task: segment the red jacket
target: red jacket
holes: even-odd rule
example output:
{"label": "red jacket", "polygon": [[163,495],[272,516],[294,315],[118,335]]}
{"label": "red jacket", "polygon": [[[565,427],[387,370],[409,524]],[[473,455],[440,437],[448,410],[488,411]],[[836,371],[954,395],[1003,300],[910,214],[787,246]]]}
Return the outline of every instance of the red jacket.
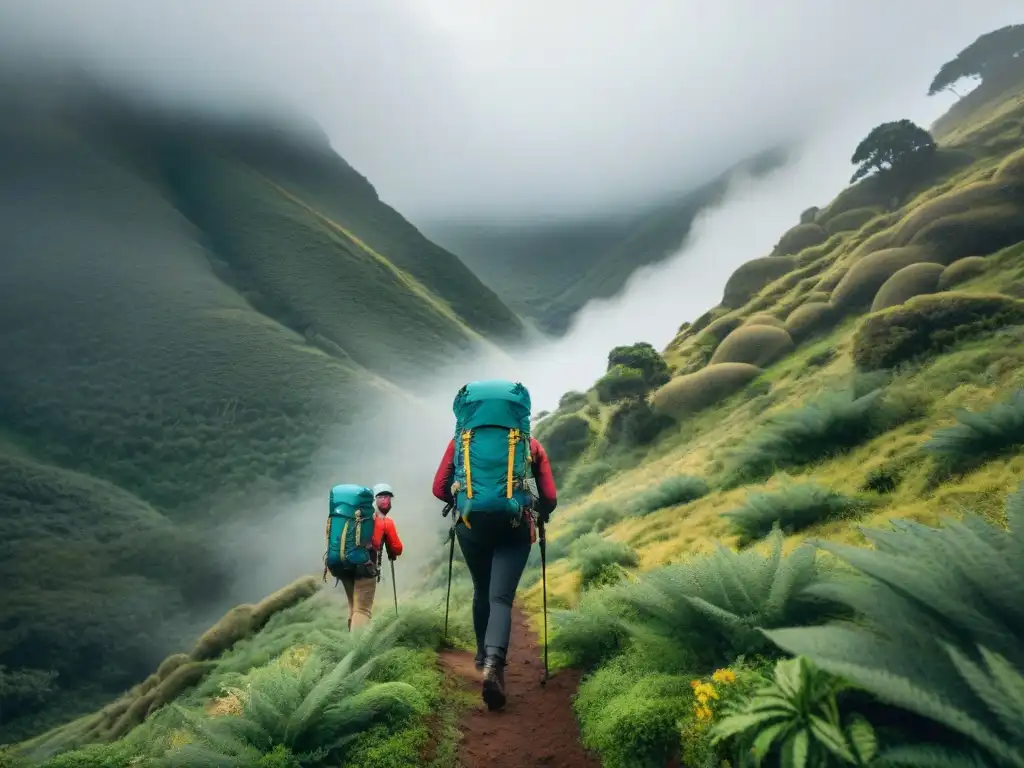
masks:
{"label": "red jacket", "polygon": [[403,553],[403,545],[398,535],[396,526],[393,520],[382,514],[378,514],[375,518],[372,546],[375,551],[380,551],[382,544],[386,546],[388,557],[393,560]]}
{"label": "red jacket", "polygon": [[[538,491],[537,511],[548,516],[557,507],[557,490],[548,458],[544,449],[536,439],[531,437],[530,442],[532,460],[531,465]],[[455,443],[451,439],[434,477],[432,492],[436,498],[447,503],[454,503],[450,490],[453,480]]]}

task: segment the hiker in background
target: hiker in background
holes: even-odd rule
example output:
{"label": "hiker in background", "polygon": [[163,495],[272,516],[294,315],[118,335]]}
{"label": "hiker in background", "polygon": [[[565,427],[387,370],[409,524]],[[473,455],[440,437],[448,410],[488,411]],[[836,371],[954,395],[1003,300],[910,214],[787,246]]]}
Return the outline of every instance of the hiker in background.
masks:
{"label": "hiker in background", "polygon": [[[531,395],[522,384],[501,380],[470,382],[459,391],[452,406],[456,419],[455,439],[450,441],[435,475],[432,494],[440,500],[455,506],[455,532],[474,585],[473,622],[477,646],[475,665],[484,672],[482,697],[490,709],[500,709],[505,703],[504,673],[511,631],[511,611],[515,594],[536,535],[533,510],[544,524],[557,505],[557,491],[547,456],[541,444],[530,436]],[[530,475],[536,482],[537,496],[532,495],[529,486]]]}
{"label": "hiker in background", "polygon": [[364,486],[344,484],[333,487],[330,491],[323,579],[330,573],[341,583],[345,591],[349,607],[348,629],[368,623],[371,618],[377,580],[379,552],[386,546],[389,558],[393,560],[402,554],[403,547],[394,522],[378,511],[382,504],[390,509],[390,489],[383,493],[381,499],[376,499],[372,490]]}
{"label": "hiker in background", "polygon": [[379,483],[373,487],[374,503],[378,518],[382,521],[384,527],[383,538],[384,547],[378,547],[377,568],[378,566],[377,581],[380,581],[384,550],[386,548],[389,560],[394,561],[403,552],[403,546],[398,534],[394,521],[387,516],[391,510],[394,493],[389,484]]}

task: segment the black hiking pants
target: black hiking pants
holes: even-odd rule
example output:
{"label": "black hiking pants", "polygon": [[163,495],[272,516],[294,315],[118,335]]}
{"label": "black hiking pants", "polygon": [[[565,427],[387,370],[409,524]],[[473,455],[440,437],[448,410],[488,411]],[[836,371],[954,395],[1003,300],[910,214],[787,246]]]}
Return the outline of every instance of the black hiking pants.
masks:
{"label": "black hiking pants", "polygon": [[460,523],[456,528],[457,537],[474,586],[474,593],[472,610],[478,657],[495,656],[503,662],[506,657],[511,631],[511,610],[516,591],[530,553],[531,545],[530,523],[525,519],[515,528],[506,517],[490,518],[485,514],[477,514],[471,518],[471,529]]}

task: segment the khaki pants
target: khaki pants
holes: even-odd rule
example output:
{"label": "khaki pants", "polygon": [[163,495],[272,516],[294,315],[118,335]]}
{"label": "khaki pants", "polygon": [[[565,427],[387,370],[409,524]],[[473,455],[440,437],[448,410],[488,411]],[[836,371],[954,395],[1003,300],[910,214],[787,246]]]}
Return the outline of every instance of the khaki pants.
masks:
{"label": "khaki pants", "polygon": [[349,629],[363,625],[370,622],[377,581],[375,577],[367,578],[355,578],[348,576],[340,579],[347,597],[349,609]]}

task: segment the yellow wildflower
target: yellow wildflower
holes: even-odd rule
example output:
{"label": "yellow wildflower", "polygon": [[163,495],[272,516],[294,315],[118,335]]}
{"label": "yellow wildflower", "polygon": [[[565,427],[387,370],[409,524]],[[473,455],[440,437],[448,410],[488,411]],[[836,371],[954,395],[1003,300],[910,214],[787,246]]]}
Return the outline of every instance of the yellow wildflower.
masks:
{"label": "yellow wildflower", "polygon": [[731,669],[719,669],[713,673],[712,678],[715,682],[722,683],[732,683],[736,681],[736,675]]}
{"label": "yellow wildflower", "polygon": [[697,719],[702,721],[706,720],[710,720],[712,717],[712,712],[710,708],[705,705],[695,707],[695,712]]}

